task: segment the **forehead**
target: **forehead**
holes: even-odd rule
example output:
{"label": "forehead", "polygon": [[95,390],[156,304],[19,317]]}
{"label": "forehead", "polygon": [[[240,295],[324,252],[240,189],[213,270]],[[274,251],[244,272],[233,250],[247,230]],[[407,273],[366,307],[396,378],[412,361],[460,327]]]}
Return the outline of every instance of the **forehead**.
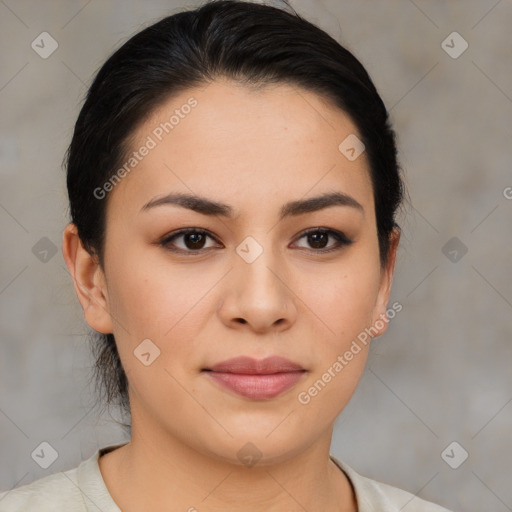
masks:
{"label": "forehead", "polygon": [[[136,164],[115,188],[112,200],[142,207],[152,196],[178,191],[225,199],[230,204],[264,207],[271,198],[298,198],[333,189],[353,195],[359,202],[369,204],[372,200],[371,184],[365,152],[352,162],[340,150],[340,144],[348,137],[358,136],[357,128],[348,115],[321,96],[293,85],[275,84],[257,89],[226,80],[220,80],[181,92],[169,99],[151,114],[132,136],[130,152],[138,152]],[[138,151],[144,147],[151,148],[146,151]]]}

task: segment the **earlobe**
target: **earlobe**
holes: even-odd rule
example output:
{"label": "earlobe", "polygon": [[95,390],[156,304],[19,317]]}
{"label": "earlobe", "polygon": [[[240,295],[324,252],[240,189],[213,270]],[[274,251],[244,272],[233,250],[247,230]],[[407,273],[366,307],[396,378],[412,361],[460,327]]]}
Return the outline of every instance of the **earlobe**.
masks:
{"label": "earlobe", "polygon": [[106,284],[104,275],[96,255],[91,255],[84,247],[78,235],[77,226],[71,223],[66,226],[63,234],[62,251],[68,270],[73,280],[76,293],[83,309],[86,321],[91,328],[102,333],[112,333],[112,323],[108,305]]}
{"label": "earlobe", "polygon": [[401,234],[400,228],[396,226],[390,235],[390,240],[387,265],[382,270],[379,291],[373,314],[372,323],[372,332],[378,332],[372,337],[379,337],[386,331],[389,321],[386,312],[390,294],[394,271],[397,251]]}

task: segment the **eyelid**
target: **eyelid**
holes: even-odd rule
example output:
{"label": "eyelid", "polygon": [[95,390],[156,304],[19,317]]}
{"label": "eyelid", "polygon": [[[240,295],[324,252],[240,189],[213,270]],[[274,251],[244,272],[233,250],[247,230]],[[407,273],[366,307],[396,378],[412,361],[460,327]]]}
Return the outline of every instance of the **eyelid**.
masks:
{"label": "eyelid", "polygon": [[343,242],[347,244],[352,244],[353,240],[348,237],[345,233],[336,229],[320,226],[316,226],[312,228],[308,228],[297,235],[297,240],[309,234],[314,233],[321,232],[329,234],[336,238],[339,238]]}

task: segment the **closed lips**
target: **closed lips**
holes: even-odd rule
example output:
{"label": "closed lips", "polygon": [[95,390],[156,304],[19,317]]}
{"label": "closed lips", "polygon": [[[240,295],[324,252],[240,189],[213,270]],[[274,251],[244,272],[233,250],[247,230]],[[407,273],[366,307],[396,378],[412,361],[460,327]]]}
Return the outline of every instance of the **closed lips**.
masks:
{"label": "closed lips", "polygon": [[301,379],[306,370],[297,364],[284,358],[275,356],[261,360],[243,356],[225,361],[203,370],[214,382],[222,388],[250,400],[270,400],[290,389]]}
{"label": "closed lips", "polygon": [[205,369],[203,371],[209,371],[227,373],[234,373],[250,375],[264,375],[289,372],[306,371],[301,365],[284,358],[278,356],[274,356],[259,360],[246,356],[242,356],[227,360]]}

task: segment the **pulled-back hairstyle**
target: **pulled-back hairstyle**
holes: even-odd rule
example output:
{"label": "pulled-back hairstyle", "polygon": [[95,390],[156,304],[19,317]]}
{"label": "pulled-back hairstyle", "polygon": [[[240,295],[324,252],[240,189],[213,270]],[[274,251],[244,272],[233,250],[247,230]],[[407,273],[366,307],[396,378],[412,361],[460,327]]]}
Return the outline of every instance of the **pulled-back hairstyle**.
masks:
{"label": "pulled-back hairstyle", "polygon": [[[403,198],[404,188],[397,159],[394,131],[390,125],[386,108],[368,74],[356,57],[325,32],[300,16],[275,7],[235,0],[213,0],[197,9],[181,12],[165,18],[137,33],[109,57],[93,80],[75,126],[73,136],[66,155],[67,179],[71,219],[85,248],[104,266],[105,225],[107,200],[98,199],[94,191],[110,179],[122,164],[130,150],[131,138],[139,125],[170,97],[195,86],[210,83],[221,76],[255,88],[280,83],[298,86],[330,100],[351,118],[365,147],[373,189],[381,266],[387,264],[391,233],[396,224],[395,217]],[[128,382],[118,354],[113,334],[96,334],[93,345],[96,358],[96,376],[107,403],[120,405],[129,414]]]}

